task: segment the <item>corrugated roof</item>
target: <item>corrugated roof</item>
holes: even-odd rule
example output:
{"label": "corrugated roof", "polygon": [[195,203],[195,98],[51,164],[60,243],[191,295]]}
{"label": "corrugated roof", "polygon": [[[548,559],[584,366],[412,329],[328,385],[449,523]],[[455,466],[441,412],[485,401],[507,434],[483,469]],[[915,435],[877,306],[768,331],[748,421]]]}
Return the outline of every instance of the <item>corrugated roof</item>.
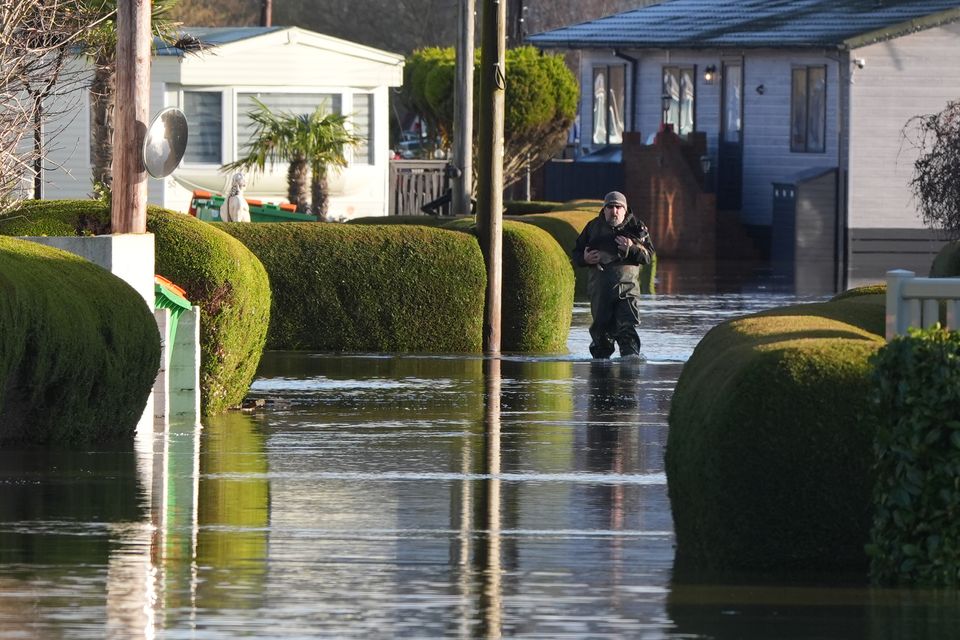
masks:
{"label": "corrugated roof", "polygon": [[843,47],[886,39],[960,19],[960,0],[667,0],[661,3],[586,22],[529,36],[526,41],[541,47],[586,48],[641,48],[810,47]]}
{"label": "corrugated roof", "polygon": [[[181,29],[182,35],[189,35],[198,39],[208,46],[218,46],[251,38],[287,28],[278,26],[274,27],[186,27]],[[159,39],[155,38],[156,55],[171,55],[178,56],[184,54],[181,49],[163,44]]]}

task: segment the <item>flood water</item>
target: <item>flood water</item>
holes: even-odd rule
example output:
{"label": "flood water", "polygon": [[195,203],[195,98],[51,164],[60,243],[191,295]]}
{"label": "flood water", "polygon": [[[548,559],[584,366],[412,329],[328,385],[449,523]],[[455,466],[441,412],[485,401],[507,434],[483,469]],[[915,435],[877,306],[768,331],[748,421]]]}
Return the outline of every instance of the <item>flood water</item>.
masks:
{"label": "flood water", "polygon": [[0,638],[497,638],[958,638],[960,601],[956,594],[872,589],[847,577],[702,576],[680,580],[673,573],[673,530],[662,464],[670,400],[680,369],[705,331],[725,319],[788,303],[823,299],[828,292],[797,295],[794,288],[749,271],[730,281],[668,267],[661,272],[657,294],[644,299],[643,362],[593,362],[587,357],[589,310],[577,305],[567,354],[504,357],[267,353],[250,395],[267,401],[262,409],[207,419],[202,426],[177,424],[131,451],[0,451]]}

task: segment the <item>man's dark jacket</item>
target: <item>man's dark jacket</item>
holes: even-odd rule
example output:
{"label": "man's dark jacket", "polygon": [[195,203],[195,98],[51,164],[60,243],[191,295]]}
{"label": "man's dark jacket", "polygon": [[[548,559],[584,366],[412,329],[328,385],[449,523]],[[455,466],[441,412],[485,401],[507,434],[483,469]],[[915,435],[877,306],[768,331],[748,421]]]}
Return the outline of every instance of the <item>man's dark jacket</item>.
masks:
{"label": "man's dark jacket", "polygon": [[[601,209],[600,214],[586,225],[577,240],[571,255],[574,264],[583,267],[592,267],[589,272],[588,291],[594,303],[610,300],[611,294],[615,294],[616,298],[622,299],[628,296],[639,296],[639,275],[640,265],[650,264],[655,251],[646,226],[634,217],[633,212],[629,210],[622,224],[614,228],[608,224]],[[587,247],[600,250],[602,254],[601,265],[590,265],[584,261],[583,252]],[[635,239],[635,244],[626,252],[620,251],[614,239],[619,235]]]}

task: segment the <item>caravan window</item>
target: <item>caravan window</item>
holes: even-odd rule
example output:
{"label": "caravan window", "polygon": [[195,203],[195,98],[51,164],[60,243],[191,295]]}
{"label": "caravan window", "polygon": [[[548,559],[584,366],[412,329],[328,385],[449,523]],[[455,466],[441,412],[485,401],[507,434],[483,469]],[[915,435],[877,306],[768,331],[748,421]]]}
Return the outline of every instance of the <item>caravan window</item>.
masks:
{"label": "caravan window", "polygon": [[672,124],[675,132],[682,136],[695,131],[695,67],[665,66],[663,70],[662,105],[663,115],[662,122]]}
{"label": "caravan window", "polygon": [[189,126],[189,133],[183,159],[184,163],[222,164],[222,91],[183,91],[183,110]]}
{"label": "caravan window", "polygon": [[274,113],[309,115],[320,107],[324,114],[335,113],[341,113],[341,96],[337,94],[313,93],[287,93],[253,92],[247,93],[237,92],[237,147],[238,155],[242,155],[247,144],[251,142],[257,125],[250,119],[248,114],[256,110],[255,98],[267,106]]}
{"label": "caravan window", "polygon": [[612,65],[610,66],[599,66],[594,68],[592,105],[593,125],[592,143],[596,145],[621,144],[623,139],[626,74],[626,65]]}
{"label": "caravan window", "polygon": [[811,66],[809,67],[795,67],[792,71],[791,116],[791,152],[825,152],[826,134],[826,66]]}
{"label": "caravan window", "polygon": [[355,93],[353,96],[352,113],[348,122],[352,127],[353,133],[361,138],[361,143],[353,150],[353,161],[357,164],[374,164],[373,150],[376,146],[373,137],[373,127],[374,95],[369,93]]}

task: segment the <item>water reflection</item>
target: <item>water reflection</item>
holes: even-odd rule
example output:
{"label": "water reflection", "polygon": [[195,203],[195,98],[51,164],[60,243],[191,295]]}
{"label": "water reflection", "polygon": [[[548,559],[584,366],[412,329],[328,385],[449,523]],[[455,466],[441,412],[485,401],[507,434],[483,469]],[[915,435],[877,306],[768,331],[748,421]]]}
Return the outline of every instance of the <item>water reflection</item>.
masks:
{"label": "water reflection", "polygon": [[783,582],[777,582],[767,576],[738,583],[728,577],[723,584],[676,585],[671,588],[668,600],[668,611],[675,623],[675,631],[685,637],[708,637],[724,640],[743,638],[764,638],[846,640],[863,638],[873,640],[956,638],[960,632],[960,595],[955,591],[880,589],[846,585],[843,576],[822,576],[814,583],[796,584],[796,577],[783,577]]}
{"label": "water reflection", "polygon": [[[138,472],[137,461],[132,446],[75,452],[42,450],[0,451],[0,484],[4,485],[0,509],[0,635],[61,637],[71,624],[85,624],[89,619],[104,618],[97,637],[141,637],[153,621],[149,601],[153,590],[150,569],[149,495]],[[22,615],[35,610],[41,614],[38,619]]]}
{"label": "water reflection", "polygon": [[644,300],[642,335],[647,362],[592,362],[587,356],[589,313],[577,306],[567,354],[494,358],[420,355],[267,353],[251,393],[267,405],[256,413],[233,413],[195,425],[172,425],[129,451],[67,453],[1,452],[0,475],[6,498],[0,505],[0,638],[293,637],[630,637],[661,638],[878,637],[956,634],[957,602],[932,593],[872,590],[834,577],[804,584],[674,575],[672,525],[662,462],[671,394],[684,362],[707,329],[730,317],[803,299],[771,282],[702,283],[685,290],[684,279],[704,277],[692,268],[662,266],[663,287]]}
{"label": "water reflection", "polygon": [[266,588],[270,502],[269,468],[264,435],[255,420],[250,416],[239,413],[230,413],[207,420],[203,435],[203,450],[200,458],[198,528],[196,536],[196,581],[199,585],[191,596],[201,601],[204,608],[213,610],[254,609],[265,605],[269,593]]}
{"label": "water reflection", "polygon": [[490,638],[500,638],[502,633],[502,606],[501,505],[501,364],[500,358],[491,358],[484,361],[484,409],[483,432],[484,454],[483,474],[488,477],[480,485],[477,497],[478,524],[484,528],[478,530],[476,551],[474,561],[477,570],[482,579],[479,601],[479,637]]}

